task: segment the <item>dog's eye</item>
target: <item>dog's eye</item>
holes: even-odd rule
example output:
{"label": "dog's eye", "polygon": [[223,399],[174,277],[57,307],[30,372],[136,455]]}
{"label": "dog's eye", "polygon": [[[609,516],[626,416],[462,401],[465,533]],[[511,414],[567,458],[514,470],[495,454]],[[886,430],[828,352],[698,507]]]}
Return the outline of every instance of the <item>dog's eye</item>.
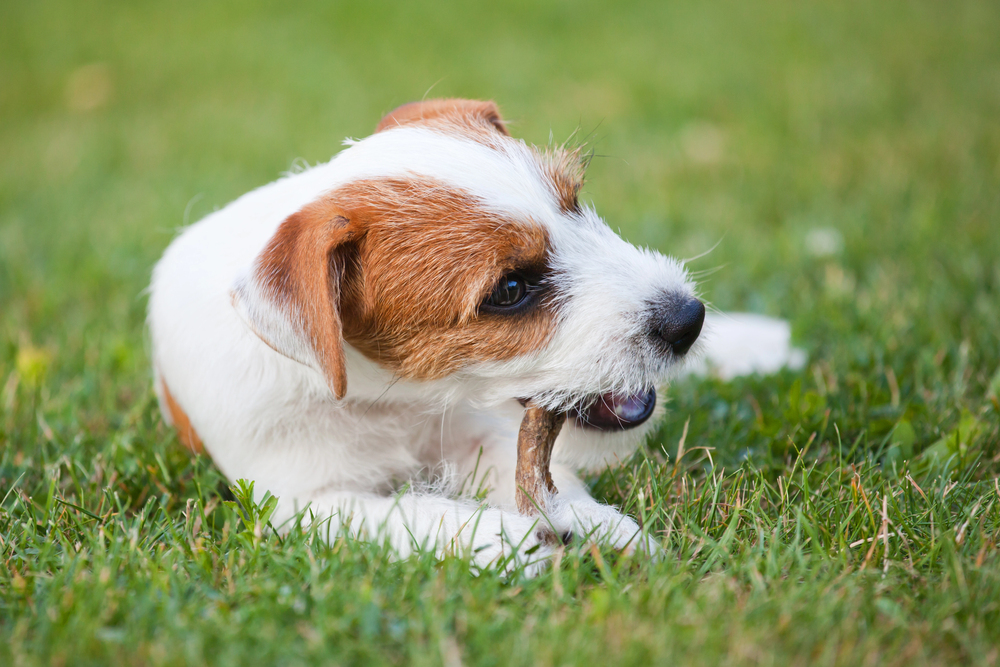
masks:
{"label": "dog's eye", "polygon": [[502,277],[488,298],[485,303],[490,306],[502,308],[512,307],[519,304],[524,300],[528,293],[528,287],[523,277],[516,273],[512,273]]}

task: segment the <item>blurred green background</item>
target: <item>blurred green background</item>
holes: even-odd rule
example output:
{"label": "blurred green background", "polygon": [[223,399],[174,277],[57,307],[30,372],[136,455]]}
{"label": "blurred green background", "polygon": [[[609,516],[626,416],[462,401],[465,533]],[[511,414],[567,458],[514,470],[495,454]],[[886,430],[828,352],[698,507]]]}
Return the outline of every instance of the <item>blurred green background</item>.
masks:
{"label": "blurred green background", "polygon": [[[784,664],[880,662],[899,664],[997,661],[997,503],[991,499],[1000,459],[1000,11],[996,1],[526,2],[132,2],[0,0],[0,563],[0,661],[86,656],[96,662],[201,664],[220,649],[232,662],[296,651],[321,665],[331,655],[372,657],[375,637],[391,646],[380,660],[430,662],[454,656],[445,626],[489,663],[496,646],[510,647],[513,662],[560,662],[559,646],[647,665],[656,658]],[[650,520],[674,556],[618,583],[577,553],[572,577],[511,586],[453,565],[376,563],[362,544],[322,555],[323,577],[316,576],[309,545],[245,552],[226,529],[206,536],[191,526],[185,503],[213,504],[226,485],[206,461],[190,461],[161,421],[152,398],[144,321],[150,269],[178,229],[290,169],[330,159],[345,137],[368,136],[385,111],[428,95],[495,99],[516,135],[537,144],[584,138],[595,153],[584,195],[626,239],[691,261],[707,299],[722,310],[748,310],[788,318],[810,361],[802,372],[733,382],[687,381],[672,389],[672,413],[648,450],[673,453],[684,432],[688,448],[711,446],[718,466],[747,466],[757,491],[774,494],[736,538],[697,485],[743,502],[739,482],[695,461],[679,477],[690,494],[656,496],[662,514]],[[878,509],[858,516],[859,492],[914,500],[903,471],[912,471],[932,496],[898,510],[917,554],[885,550],[883,579],[868,569]],[[590,481],[602,500],[633,503],[642,489],[628,466]],[[314,593],[336,579],[344,597],[302,611],[280,606],[310,571]],[[790,503],[788,493],[803,446],[826,478]],[[963,485],[952,493],[947,476],[925,480],[931,456],[956,455]],[[380,594],[381,631],[362,631]],[[537,637],[519,621],[526,605],[540,621]],[[673,486],[676,464],[649,473]],[[105,552],[105,532],[133,548]],[[422,606],[442,591],[459,591],[446,604]],[[801,543],[796,520],[819,531]],[[773,527],[772,543],[760,538],[758,520]]]}

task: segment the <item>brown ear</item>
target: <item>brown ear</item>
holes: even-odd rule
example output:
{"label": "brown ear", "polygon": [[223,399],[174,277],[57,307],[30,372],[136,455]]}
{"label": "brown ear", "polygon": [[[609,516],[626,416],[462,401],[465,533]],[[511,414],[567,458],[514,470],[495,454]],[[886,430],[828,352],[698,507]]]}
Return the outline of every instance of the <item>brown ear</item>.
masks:
{"label": "brown ear", "polygon": [[452,98],[420,101],[402,105],[385,116],[376,127],[376,133],[395,127],[409,124],[439,121],[451,121],[463,124],[473,123],[498,131],[503,135],[510,136],[496,104],[492,101],[478,101]]}
{"label": "brown ear", "polygon": [[240,316],[263,341],[280,353],[319,370],[338,399],[345,395],[347,382],[343,345],[341,310],[341,285],[350,244],[358,235],[348,216],[332,201],[321,199],[306,206],[286,219],[253,264],[250,273],[239,280],[232,290],[233,304]]}

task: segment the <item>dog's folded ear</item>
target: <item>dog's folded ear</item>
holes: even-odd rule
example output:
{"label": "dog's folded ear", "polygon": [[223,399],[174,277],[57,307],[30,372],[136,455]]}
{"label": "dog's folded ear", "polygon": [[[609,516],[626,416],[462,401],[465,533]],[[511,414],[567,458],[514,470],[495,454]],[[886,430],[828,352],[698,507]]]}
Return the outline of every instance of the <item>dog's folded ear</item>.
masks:
{"label": "dog's folded ear", "polygon": [[392,128],[405,125],[438,121],[472,122],[487,128],[495,130],[506,136],[510,136],[496,103],[492,101],[481,101],[450,98],[452,99],[436,99],[413,102],[399,106],[384,117],[376,128],[376,133]]}
{"label": "dog's folded ear", "polygon": [[347,214],[331,200],[321,199],[304,207],[284,220],[268,244],[256,259],[249,272],[238,279],[231,291],[233,304],[237,312],[254,333],[277,352],[314,368],[323,374],[331,390],[338,399],[345,395],[347,382],[344,356],[341,311],[341,296],[343,275],[352,243],[358,237],[358,229]]}

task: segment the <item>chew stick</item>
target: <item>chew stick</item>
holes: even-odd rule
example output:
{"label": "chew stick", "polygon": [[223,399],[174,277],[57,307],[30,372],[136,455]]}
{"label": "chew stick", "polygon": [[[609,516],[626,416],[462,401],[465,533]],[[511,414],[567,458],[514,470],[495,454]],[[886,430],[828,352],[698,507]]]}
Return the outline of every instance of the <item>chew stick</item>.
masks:
{"label": "chew stick", "polygon": [[545,509],[545,500],[548,494],[553,494],[557,491],[550,474],[550,464],[553,445],[565,419],[565,413],[546,410],[530,402],[526,406],[525,414],[520,426],[517,445],[517,461],[515,475],[516,487],[516,502],[518,510],[522,515],[533,515]]}

